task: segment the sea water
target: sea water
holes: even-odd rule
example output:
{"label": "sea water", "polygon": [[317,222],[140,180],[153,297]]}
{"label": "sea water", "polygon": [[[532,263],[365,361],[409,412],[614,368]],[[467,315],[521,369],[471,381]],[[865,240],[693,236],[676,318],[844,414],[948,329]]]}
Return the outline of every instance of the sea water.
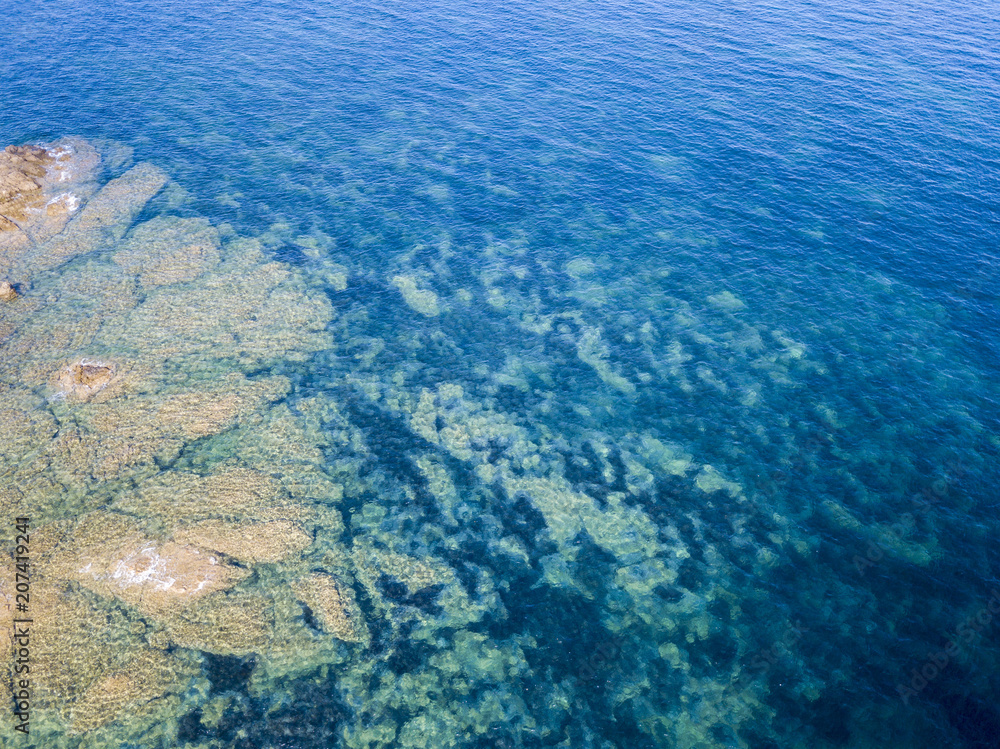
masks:
{"label": "sea water", "polygon": [[[188,637],[130,599],[68,581],[64,589],[125,620],[136,651],[178,658],[177,678],[133,681],[150,692],[117,701],[74,732],[73,705],[113,667],[98,662],[42,728],[49,746],[352,747],[986,747],[1000,742],[1000,557],[996,554],[998,475],[1000,41],[992,5],[954,2],[556,2],[249,2],[7,3],[0,38],[0,145],[85,139],[103,153],[103,182],[149,161],[170,178],[119,240],[37,280],[55,309],[78,271],[116,283],[134,277],[119,253],[140,258],[160,227],[216,227],[227,263],[256,247],[262,255],[229,279],[268,267],[315,341],[225,355],[240,383],[286,383],[202,431],[189,427],[168,457],[74,482],[54,480],[35,512],[52,529],[98,511],[132,519],[161,541],[193,518],[177,487],[248,467],[279,482],[313,541],[276,564],[261,562],[228,595],[269,601],[267,641]],[[314,576],[328,576],[364,620],[347,636],[322,617]],[[173,314],[209,326],[225,296],[183,290]],[[166,382],[220,378],[208,347],[187,350]],[[309,489],[278,463],[292,452],[311,466]],[[104,355],[126,361],[131,349],[100,332]],[[279,647],[282,626],[306,643],[296,658]],[[73,405],[38,401],[66,430]],[[170,327],[142,334],[166,352]],[[143,280],[128,305],[143,309]],[[159,510],[139,499],[163,495]]]}

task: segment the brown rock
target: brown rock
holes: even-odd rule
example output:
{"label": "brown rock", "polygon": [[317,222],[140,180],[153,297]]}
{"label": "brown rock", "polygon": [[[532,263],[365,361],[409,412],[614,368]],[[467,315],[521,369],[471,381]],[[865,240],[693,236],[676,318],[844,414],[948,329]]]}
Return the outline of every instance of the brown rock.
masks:
{"label": "brown rock", "polygon": [[229,522],[218,520],[211,520],[179,529],[174,532],[174,541],[183,544],[191,544],[224,554],[245,563],[276,562],[294,553],[303,551],[311,545],[313,539],[297,524],[287,520],[275,520],[267,522]]}
{"label": "brown rock", "polygon": [[[16,291],[10,283],[5,281],[0,283],[0,301],[10,302],[16,299],[18,295]],[[0,231],[2,231],[2,225],[0,225]]]}
{"label": "brown rock", "polygon": [[80,361],[70,364],[59,373],[56,383],[57,390],[65,396],[73,396],[81,400],[86,400],[109,384],[114,377],[117,369],[116,364],[82,359]]}
{"label": "brown rock", "polygon": [[105,547],[90,550],[81,556],[75,577],[81,584],[100,594],[110,594],[150,615],[185,605],[212,592],[228,588],[247,575],[247,571],[225,564],[210,552],[197,547],[169,542],[160,544],[147,538],[136,537],[110,550]]}
{"label": "brown rock", "polygon": [[0,222],[0,231],[16,229],[19,221],[24,219],[29,209],[39,207],[42,196],[42,180],[46,171],[46,165],[53,161],[53,155],[43,147],[30,146],[8,146],[0,155],[0,213],[6,221]]}
{"label": "brown rock", "polygon": [[96,512],[85,516],[65,538],[53,555],[50,572],[53,577],[72,580],[102,596],[116,598],[153,617],[165,616],[170,612],[184,608],[210,593],[230,588],[248,575],[248,571],[228,564],[210,551],[191,545],[160,541],[147,535],[135,520],[115,513]]}
{"label": "brown rock", "polygon": [[10,147],[0,153],[0,266],[26,280],[39,271],[55,266],[44,257],[49,240],[61,232],[79,207],[83,206],[96,187],[95,178],[101,157],[90,144],[80,139],[68,138],[43,148],[38,146]]}

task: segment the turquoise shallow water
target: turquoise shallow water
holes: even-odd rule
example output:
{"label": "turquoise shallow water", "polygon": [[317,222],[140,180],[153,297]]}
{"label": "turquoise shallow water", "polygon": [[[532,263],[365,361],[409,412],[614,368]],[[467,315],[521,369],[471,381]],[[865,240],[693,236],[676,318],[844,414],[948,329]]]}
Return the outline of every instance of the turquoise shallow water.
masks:
{"label": "turquoise shallow water", "polygon": [[[950,639],[960,639],[1000,584],[996,547],[998,486],[998,218],[1000,199],[1000,41],[991,5],[921,3],[735,5],[719,3],[400,3],[399,5],[191,2],[13,4],[0,36],[0,143],[51,141],[66,135],[124,143],[175,181],[141,216],[200,216],[254,238],[333,305],[332,345],[303,362],[281,362],[246,374],[289,376],[291,413],[311,398],[339,404],[324,423],[326,472],[341,485],[345,548],[385,548],[445,566],[469,602],[466,617],[456,616],[446,586],[412,589],[387,574],[370,586],[352,574],[373,641],[314,671],[248,688],[253,662],[210,653],[197,656],[216,694],[235,696],[214,724],[193,696],[178,709],[169,741],[196,746],[988,747],[1000,744],[1000,630],[990,619],[947,664],[928,668]],[[181,468],[203,470],[216,451],[210,438],[177,459]]]}

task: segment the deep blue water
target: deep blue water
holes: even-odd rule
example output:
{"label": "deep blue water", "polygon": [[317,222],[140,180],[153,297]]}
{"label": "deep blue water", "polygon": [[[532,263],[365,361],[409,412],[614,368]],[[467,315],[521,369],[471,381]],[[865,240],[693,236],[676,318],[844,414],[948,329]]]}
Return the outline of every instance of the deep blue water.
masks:
{"label": "deep blue water", "polygon": [[[461,627],[442,615],[431,638],[414,638],[398,594],[370,604],[376,644],[344,661],[395,685],[399,704],[333,668],[267,686],[282,698],[248,693],[215,728],[178,714],[179,735],[196,745],[243,746],[234,726],[245,722],[257,746],[413,746],[418,719],[439,722],[427,745],[451,731],[458,746],[846,746],[1000,746],[1000,627],[987,625],[970,646],[906,702],[898,692],[967,618],[987,606],[1000,579],[996,541],[1000,456],[1000,311],[1000,26],[992,3],[632,3],[316,2],[6,2],[0,32],[0,144],[48,141],[68,135],[121,142],[166,171],[180,189],[150,205],[146,215],[203,216],[261,240],[334,304],[333,347],[309,362],[280,368],[296,384],[288,402],[315,396],[338,402],[344,419],[369,442],[349,455],[327,446],[330,476],[344,476],[349,544],[391,533],[404,551],[448,564],[486,612],[464,627],[497,648],[522,647],[524,670],[408,699],[407,673],[442,679],[435,658],[454,650]],[[539,464],[513,457],[532,450],[611,519],[560,543],[539,503],[475,472],[478,459],[426,442],[399,403],[446,383],[462,385],[462,404],[436,418],[464,422],[480,412],[523,430],[524,450],[494,435],[481,460],[526,481]],[[656,529],[656,554],[625,554],[617,502]],[[401,275],[436,291],[443,313],[423,316],[405,304],[393,280]],[[507,707],[507,719],[464,734],[473,719],[458,714],[492,693]],[[420,461],[432,456],[450,475],[460,499],[444,512]],[[650,439],[687,455],[690,466],[672,474]],[[497,550],[502,539],[517,538],[527,553],[522,563]],[[912,521],[902,539],[886,540],[886,528],[906,515]],[[346,289],[330,283],[329,262],[346,269]],[[381,739],[359,738],[359,727],[391,725]],[[386,514],[370,528],[362,508],[374,502]],[[697,478],[717,475],[740,486],[732,492]]]}

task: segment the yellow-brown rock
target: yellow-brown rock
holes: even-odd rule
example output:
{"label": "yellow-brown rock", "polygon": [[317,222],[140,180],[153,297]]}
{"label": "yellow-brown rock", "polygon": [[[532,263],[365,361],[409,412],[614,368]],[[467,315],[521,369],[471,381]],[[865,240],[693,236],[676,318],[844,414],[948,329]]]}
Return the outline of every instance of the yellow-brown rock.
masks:
{"label": "yellow-brown rock", "polygon": [[114,261],[128,272],[138,274],[142,287],[148,289],[169,284],[192,280],[219,263],[219,244],[218,233],[206,220],[158,217],[134,228],[114,256]]}
{"label": "yellow-brown rock", "polygon": [[60,710],[74,700],[103,675],[119,668],[137,652],[146,646],[132,631],[132,621],[118,606],[104,607],[100,600],[88,592],[72,588],[49,578],[32,580],[29,614],[33,621],[31,629],[31,672],[35,695],[35,707]]}
{"label": "yellow-brown rock", "polygon": [[99,593],[111,594],[147,613],[154,614],[168,609],[184,606],[212,592],[230,587],[247,575],[246,571],[226,564],[209,551],[193,546],[168,542],[159,544],[147,538],[135,537],[125,543],[114,545],[112,550],[102,547],[88,550],[78,558],[81,566],[74,577],[84,586]]}
{"label": "yellow-brown rock", "polygon": [[132,715],[150,710],[154,701],[181,686],[180,676],[185,675],[182,664],[176,659],[159,650],[148,649],[142,651],[121,668],[104,675],[86,689],[79,699],[74,702],[70,710],[70,734],[79,734],[94,730],[118,718],[127,710]]}
{"label": "yellow-brown rock", "polygon": [[25,272],[52,269],[77,256],[87,254],[122,238],[135,218],[145,205],[166,184],[167,178],[163,171],[149,163],[140,163],[121,176],[111,181],[84,206],[69,222],[63,231],[46,242],[39,244],[24,261]]}
{"label": "yellow-brown rock", "polygon": [[82,359],[69,365],[60,371],[56,379],[56,389],[64,397],[71,396],[80,400],[87,400],[105,387],[111,382],[115,375],[117,367],[114,363],[86,359]]}
{"label": "yellow-brown rock", "polygon": [[[60,536],[64,542],[72,524],[55,523],[32,530],[32,584],[28,611],[17,615],[32,619],[29,625],[32,707],[52,719],[60,720],[70,734],[86,732],[127,715],[132,719],[168,703],[162,698],[181,690],[195,672],[190,663],[150,646],[145,639],[146,626],[139,616],[109,599],[102,599],[91,592],[58,579],[57,570],[50,564],[52,539]],[[9,598],[12,605],[13,576],[5,568],[0,583],[0,629],[10,637],[13,613],[5,605]]]}
{"label": "yellow-brown rock", "polygon": [[96,512],[85,516],[54,552],[49,568],[51,576],[74,581],[102,596],[116,598],[146,614],[156,616],[184,607],[211,593],[231,587],[250,574],[245,570],[229,564],[210,551],[196,546],[155,539],[146,534],[134,519],[112,513]]}
{"label": "yellow-brown rock", "polygon": [[0,301],[9,302],[15,300],[18,295],[13,286],[9,282],[5,281],[0,283]]}
{"label": "yellow-brown rock", "polygon": [[[218,434],[233,426],[241,415],[257,411],[266,402],[275,399],[288,390],[287,380],[281,377],[251,381],[236,373],[204,384],[198,389],[171,389],[129,397],[112,398],[100,403],[80,403],[76,405],[73,423],[65,425],[46,448],[44,458],[65,482],[75,484],[115,478],[125,469],[173,459],[186,443],[198,438]],[[92,401],[100,401],[117,384],[115,379],[104,390],[95,394]]]}
{"label": "yellow-brown rock", "polygon": [[267,649],[272,638],[274,629],[273,608],[269,598],[249,593],[219,593],[207,598],[195,607],[178,612],[163,621],[163,625],[169,639],[178,646],[224,655],[244,655],[263,652]]}
{"label": "yellow-brown rock", "polygon": [[143,331],[142,346],[147,358],[161,361],[185,359],[202,363],[206,358],[231,359],[242,369],[259,367],[264,361],[305,361],[311,353],[329,347],[328,325],[333,315],[329,299],[308,291],[297,277],[282,263],[266,262],[259,243],[240,241],[227,246],[227,259],[191,283],[152,288],[144,302],[131,313],[106,326],[100,339],[109,348],[135,344],[136,331]]}
{"label": "yellow-brown rock", "polygon": [[173,531],[173,538],[177,543],[197,546],[226,555],[245,563],[276,562],[294,553],[303,551],[311,545],[313,539],[298,524],[288,520],[277,520],[266,522],[228,522],[220,520],[210,520]]}
{"label": "yellow-brown rock", "polygon": [[[32,388],[47,384],[54,389],[58,387],[55,381],[59,372],[69,365],[85,359],[99,359],[108,355],[108,347],[93,345],[94,336],[108,320],[135,306],[140,301],[139,292],[133,279],[124,278],[118,269],[105,263],[88,263],[80,265],[58,279],[51,275],[40,285],[28,287],[32,293],[26,293],[14,304],[0,304],[0,329],[10,330],[2,342],[4,349],[0,361],[0,379]],[[133,361],[122,361],[115,356],[116,363],[134,366]],[[132,347],[130,359],[134,357],[136,347]]]}
{"label": "yellow-brown rock", "polygon": [[213,385],[210,390],[200,390],[177,394],[165,399],[161,406],[155,409],[155,420],[169,430],[179,432],[188,440],[218,433],[231,426],[239,415],[257,410],[262,402],[276,399],[287,390],[288,382],[282,378],[273,378],[269,380],[251,381],[239,374],[234,374]]}
{"label": "yellow-brown rock", "polygon": [[325,631],[341,640],[367,644],[369,637],[363,618],[354,598],[353,592],[350,587],[339,583],[332,576],[321,573],[314,573],[292,584],[292,589],[298,599],[310,608]]}
{"label": "yellow-brown rock", "polygon": [[37,257],[31,257],[52,237],[64,229],[67,222],[94,190],[92,179],[101,160],[95,149],[83,140],[69,138],[48,146],[10,146],[0,154],[0,267],[18,269],[22,274],[37,271],[40,266]]}
{"label": "yellow-brown rock", "polygon": [[47,165],[53,162],[53,154],[46,149],[39,146],[11,146],[0,152],[0,231],[17,230],[19,223],[25,220],[30,209],[40,207],[42,202],[42,187]]}
{"label": "yellow-brown rock", "polygon": [[307,518],[308,513],[304,508],[290,501],[283,491],[279,482],[262,473],[239,467],[230,467],[207,476],[176,471],[157,476],[143,483],[135,493],[123,495],[115,504],[116,509],[157,518],[167,525],[175,525],[180,518],[187,522],[212,519],[251,520],[294,520]]}

